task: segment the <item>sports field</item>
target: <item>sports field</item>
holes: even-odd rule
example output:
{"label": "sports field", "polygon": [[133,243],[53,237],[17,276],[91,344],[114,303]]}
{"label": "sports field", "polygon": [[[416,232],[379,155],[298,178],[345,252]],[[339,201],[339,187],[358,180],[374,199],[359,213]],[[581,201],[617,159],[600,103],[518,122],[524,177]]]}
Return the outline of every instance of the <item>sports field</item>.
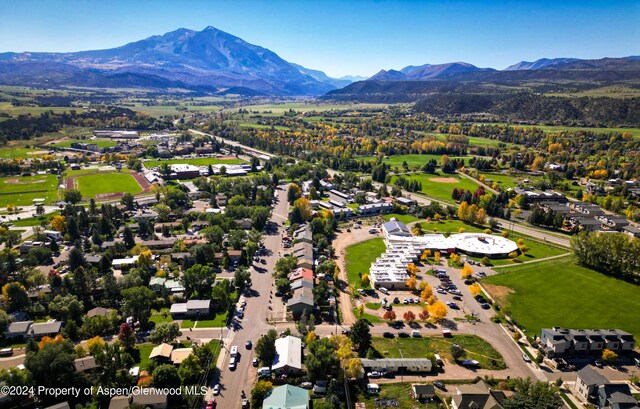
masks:
{"label": "sports field", "polygon": [[52,146],[70,148],[72,143],[77,143],[96,144],[100,148],[113,147],[117,145],[117,141],[111,139],[101,138],[96,138],[94,139],[74,139],[61,142],[53,144]]}
{"label": "sports field", "polygon": [[640,309],[640,287],[606,276],[595,271],[578,265],[569,257],[503,269],[503,273],[481,279],[482,283],[492,296],[498,299],[503,306],[509,308],[514,319],[527,330],[528,334],[540,334],[540,328],[558,326],[570,328],[619,328],[635,334],[636,341],[640,339],[640,321],[637,314]]}
{"label": "sports field", "polygon": [[94,174],[78,176],[75,180],[76,188],[78,188],[84,198],[95,198],[104,195],[109,195],[117,193],[130,193],[134,194],[142,192],[142,188],[134,178],[130,174],[108,173],[98,173]]}
{"label": "sports field", "polygon": [[48,152],[44,150],[29,148],[19,147],[12,147],[7,146],[0,148],[0,159],[14,160],[15,159],[24,159],[42,156]]}
{"label": "sports field", "polygon": [[[454,203],[451,195],[453,188],[468,190],[473,192],[477,189],[479,185],[470,179],[454,174],[414,174],[410,175],[404,175],[405,178],[412,180],[416,180],[422,184],[422,193],[439,200],[451,203]],[[391,180],[391,186],[395,181],[397,176],[393,176]]]}
{"label": "sports field", "polygon": [[382,238],[375,238],[347,247],[345,257],[348,283],[355,286],[355,288],[363,288],[359,273],[364,274],[368,274],[372,263],[387,249]]}
{"label": "sports field", "polygon": [[[426,154],[407,154],[405,155],[394,155],[383,159],[384,163],[392,167],[397,167],[401,170],[404,161],[410,167],[418,166],[421,169],[430,159],[435,159],[439,166],[442,155]],[[364,161],[377,161],[377,156],[365,156],[356,159]],[[468,162],[470,157],[449,157],[452,159],[457,159],[461,158]]]}
{"label": "sports field", "polygon": [[19,176],[15,176],[0,178],[0,207],[4,207],[8,204],[23,206],[32,204],[33,199],[40,198],[44,198],[46,203],[49,204],[57,200],[57,176],[48,174],[46,175],[40,175],[24,177]]}
{"label": "sports field", "polygon": [[152,160],[144,161],[144,166],[148,169],[156,167],[163,163],[170,164],[188,164],[196,166],[203,166],[219,164],[242,164],[246,162],[242,160],[235,158],[223,159],[225,158],[195,158],[179,159],[157,160]]}

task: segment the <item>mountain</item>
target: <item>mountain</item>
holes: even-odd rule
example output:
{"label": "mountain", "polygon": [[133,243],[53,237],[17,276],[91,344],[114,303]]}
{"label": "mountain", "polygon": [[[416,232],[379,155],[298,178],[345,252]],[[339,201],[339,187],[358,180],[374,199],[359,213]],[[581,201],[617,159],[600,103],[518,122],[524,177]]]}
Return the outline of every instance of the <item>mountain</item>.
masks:
{"label": "mountain", "polygon": [[557,58],[553,59],[543,58],[532,62],[522,61],[516,64],[507,67],[504,71],[528,70],[532,70],[545,69],[551,67],[555,65],[579,61],[579,59],[573,58]]}
{"label": "mountain", "polygon": [[412,66],[412,65],[405,67],[399,71],[405,74],[408,74],[413,71],[431,66],[430,64],[423,64],[425,65],[417,66]]}
{"label": "mountain", "polygon": [[[162,35],[157,35],[116,48],[68,53],[0,53],[0,83],[10,85],[61,86],[67,85],[109,87],[144,86],[161,88],[172,87],[223,92],[227,89],[248,90],[252,93],[272,95],[320,95],[338,87],[348,85],[347,82],[330,78],[320,71],[312,70],[287,62],[272,51],[245,41],[239,38],[210,26],[201,31],[195,31],[182,28]],[[140,85],[139,80],[147,85]]]}
{"label": "mountain", "polygon": [[388,71],[383,69],[367,80],[367,81],[376,80],[386,81],[387,80],[406,80],[407,76],[403,73],[399,71],[393,70],[388,70]]}
{"label": "mountain", "polygon": [[419,79],[421,80],[435,78],[441,78],[464,73],[476,72],[495,71],[494,69],[488,68],[479,68],[471,64],[462,62],[450,63],[433,65],[427,64],[409,71],[406,76],[411,79]]}
{"label": "mountain", "polygon": [[309,69],[294,63],[289,63],[293,66],[299,70],[303,75],[307,75],[320,82],[332,85],[335,88],[341,88],[346,86],[354,82],[349,80],[332,78],[328,76],[323,72],[318,70]]}

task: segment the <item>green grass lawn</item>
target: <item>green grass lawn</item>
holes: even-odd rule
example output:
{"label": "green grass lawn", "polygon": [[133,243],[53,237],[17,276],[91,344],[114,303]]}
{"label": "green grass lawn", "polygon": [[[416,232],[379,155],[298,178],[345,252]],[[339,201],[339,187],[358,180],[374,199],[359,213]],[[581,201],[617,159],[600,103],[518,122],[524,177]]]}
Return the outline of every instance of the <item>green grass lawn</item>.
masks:
{"label": "green grass lawn", "polygon": [[112,173],[100,173],[88,175],[80,176],[75,180],[77,186],[82,194],[83,198],[93,198],[100,194],[106,194],[119,192],[136,194],[141,192],[142,188],[134,178],[130,174]]}
{"label": "green grass lawn", "polygon": [[60,211],[56,211],[41,217],[43,218],[37,217],[24,218],[22,219],[13,221],[14,226],[21,227],[40,226],[44,224],[48,225],[53,217],[60,214]]}
{"label": "green grass lawn", "polygon": [[144,343],[136,346],[139,352],[139,356],[137,360],[134,357],[134,362],[140,366],[140,371],[145,370],[148,366],[150,361],[149,356],[154,346],[152,343]]}
{"label": "green grass lawn", "polygon": [[36,152],[41,150],[39,149],[27,148],[21,147],[15,146],[17,147],[6,147],[0,148],[0,159],[11,160],[20,158],[25,159],[29,158],[43,156],[41,155],[32,155],[28,153],[32,152]]}
{"label": "green grass lawn", "polygon": [[436,336],[413,338],[373,338],[372,343],[373,347],[381,356],[391,358],[423,358],[430,354],[436,353],[446,360],[450,363],[454,362],[451,352],[451,347],[454,343],[463,347],[466,352],[465,359],[472,359],[477,360],[482,368],[497,370],[506,368],[503,358],[492,346],[481,338],[475,335],[457,334],[450,338],[446,338],[441,336]]}
{"label": "green grass lawn", "polygon": [[420,403],[415,399],[411,397],[412,383],[406,383],[380,384],[380,393],[376,395],[367,394],[366,385],[359,383],[350,383],[350,388],[354,401],[365,403],[367,408],[375,408],[375,398],[390,399],[396,399],[398,403],[397,409],[413,409],[418,408],[434,409],[443,407],[439,397],[436,402],[426,404]]}
{"label": "green grass lawn", "polygon": [[524,179],[529,179],[529,186],[542,178],[540,177],[527,175],[522,173],[511,174],[497,173],[484,173],[484,172],[480,174],[485,176],[485,180],[484,183],[490,186],[493,186],[488,181],[496,182],[499,187],[504,190],[511,188],[517,187]]}
{"label": "green grass lawn", "polygon": [[154,323],[156,324],[166,322],[172,322],[173,320],[170,314],[168,314],[165,316],[162,314],[155,314],[150,317],[149,321]]}
{"label": "green grass lawn", "polygon": [[50,204],[58,199],[57,190],[57,175],[46,174],[48,175],[38,175],[25,177],[15,176],[0,178],[0,207],[4,207],[8,204],[12,204],[20,206],[31,205],[34,199],[39,198],[44,198],[46,203]]}
{"label": "green grass lawn", "polygon": [[386,221],[390,221],[393,218],[397,219],[400,222],[407,224],[419,220],[417,217],[410,215],[404,215],[392,213],[393,214],[389,214],[383,215],[383,217]]}
{"label": "green grass lawn", "polygon": [[72,143],[77,143],[96,144],[100,148],[113,147],[117,145],[117,141],[112,139],[100,138],[96,138],[94,139],[74,139],[61,142],[53,144],[52,146],[70,148]]}
{"label": "green grass lawn", "polygon": [[242,160],[237,158],[231,159],[208,158],[190,158],[186,159],[180,159],[158,160],[152,160],[144,161],[145,168],[153,168],[158,166],[163,163],[172,164],[190,164],[196,166],[202,166],[220,164],[239,164],[246,163]]}
{"label": "green grass lawn", "polygon": [[420,223],[425,234],[432,233],[435,229],[437,233],[458,233],[461,228],[464,228],[466,233],[483,232],[485,228],[478,227],[473,225],[467,224],[459,220],[453,219],[448,220],[444,220],[427,222],[425,220],[421,220]]}
{"label": "green grass lawn", "polygon": [[[421,168],[427,162],[432,159],[436,160],[439,165],[442,155],[428,154],[406,154],[404,155],[394,155],[383,159],[383,162],[388,165],[402,169],[403,162],[406,162],[409,167],[417,166]],[[377,161],[377,156],[365,156],[356,159],[364,161]],[[468,161],[469,157],[452,156],[451,159],[456,159],[461,158]]]}
{"label": "green grass lawn", "polygon": [[[227,313],[222,313],[224,314],[219,314],[215,315],[215,317],[207,319],[197,321],[197,328],[218,328],[226,325]],[[196,324],[196,321],[188,319],[184,319],[186,320],[182,320],[181,328],[194,328]]]}
{"label": "green grass lawn", "polygon": [[558,326],[577,329],[619,328],[635,334],[636,340],[640,340],[640,321],[637,314],[640,309],[640,287],[604,275],[576,264],[571,257],[568,257],[508,268],[503,273],[482,279],[482,284],[501,304],[509,309],[515,320],[531,334],[540,334],[540,328]]}
{"label": "green grass lawn", "polygon": [[363,288],[362,282],[358,273],[364,274],[368,274],[372,262],[373,262],[387,249],[382,238],[375,238],[347,247],[345,256],[348,282],[350,285],[354,285],[356,289],[359,288]]}
{"label": "green grass lawn", "polygon": [[[422,184],[422,193],[428,196],[445,202],[454,203],[452,197],[452,192],[453,188],[468,190],[475,192],[479,185],[473,181],[455,174],[421,174],[405,175],[403,176],[410,180],[416,180]],[[398,177],[394,175],[391,179],[391,186]]]}

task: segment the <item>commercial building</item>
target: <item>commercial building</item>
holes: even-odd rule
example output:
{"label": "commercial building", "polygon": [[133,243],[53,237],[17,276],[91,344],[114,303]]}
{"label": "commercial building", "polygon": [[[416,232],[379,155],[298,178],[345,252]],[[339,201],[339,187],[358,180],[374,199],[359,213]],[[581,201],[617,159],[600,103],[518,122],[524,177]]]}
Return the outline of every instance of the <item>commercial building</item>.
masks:
{"label": "commercial building", "polygon": [[200,169],[196,166],[188,164],[173,164],[169,166],[171,167],[170,179],[191,179],[196,178],[200,176]]}

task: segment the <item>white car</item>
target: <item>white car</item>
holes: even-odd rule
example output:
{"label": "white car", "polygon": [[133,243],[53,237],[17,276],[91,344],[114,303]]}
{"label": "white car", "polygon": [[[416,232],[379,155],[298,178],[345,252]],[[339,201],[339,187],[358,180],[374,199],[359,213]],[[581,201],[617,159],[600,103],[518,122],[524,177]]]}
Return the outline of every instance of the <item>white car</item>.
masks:
{"label": "white car", "polygon": [[212,393],[213,391],[213,395],[219,395],[220,391],[220,386],[221,385],[217,384],[213,387]]}
{"label": "white car", "polygon": [[527,354],[525,354],[527,353],[523,354],[523,360],[528,363],[532,362],[531,361],[531,360]]}

